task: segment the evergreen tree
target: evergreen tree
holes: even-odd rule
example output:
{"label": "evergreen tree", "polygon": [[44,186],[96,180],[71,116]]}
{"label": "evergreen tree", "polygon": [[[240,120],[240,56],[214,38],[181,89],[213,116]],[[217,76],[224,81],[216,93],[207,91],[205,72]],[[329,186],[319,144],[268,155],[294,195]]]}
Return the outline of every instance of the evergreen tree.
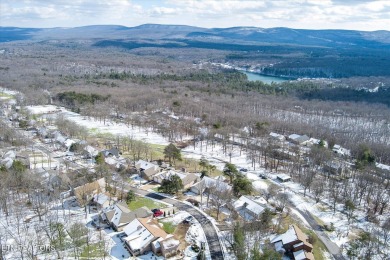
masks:
{"label": "evergreen tree", "polygon": [[160,189],[158,190],[164,193],[172,194],[176,193],[184,187],[182,181],[179,176],[175,175],[174,175],[169,178],[171,179],[164,179],[162,182],[161,186],[157,189]]}
{"label": "evergreen tree", "polygon": [[252,183],[248,178],[240,174],[235,175],[237,176],[233,181],[233,191],[235,196],[244,195],[248,195],[252,193],[253,192],[253,188]]}
{"label": "evergreen tree", "polygon": [[126,202],[129,203],[135,200],[136,198],[136,197],[135,193],[131,190],[130,189],[127,193],[126,198]]}
{"label": "evergreen tree", "polygon": [[246,244],[245,240],[245,236],[244,229],[237,223],[234,228],[233,233],[233,250],[238,260],[246,260],[247,258],[247,254],[245,250],[245,244]]}
{"label": "evergreen tree", "polygon": [[100,165],[104,164],[105,160],[103,153],[99,153],[95,158],[96,164]]}
{"label": "evergreen tree", "polygon": [[164,148],[164,154],[165,158],[168,158],[170,165],[172,161],[172,159],[174,163],[175,161],[176,160],[181,160],[181,154],[180,149],[178,149],[175,145],[171,143],[172,144],[170,144]]}
{"label": "evergreen tree", "polygon": [[230,179],[230,183],[233,183],[233,179],[235,178],[238,173],[238,171],[234,164],[228,163],[226,163],[223,171],[223,174],[229,177]]}

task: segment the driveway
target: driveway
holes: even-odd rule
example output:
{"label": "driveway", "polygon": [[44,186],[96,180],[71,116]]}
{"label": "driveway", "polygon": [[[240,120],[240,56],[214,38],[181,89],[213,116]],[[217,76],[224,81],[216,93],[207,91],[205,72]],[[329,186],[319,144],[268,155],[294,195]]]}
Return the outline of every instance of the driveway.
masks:
{"label": "driveway", "polygon": [[296,210],[302,215],[312,228],[319,238],[324,244],[330,253],[331,253],[335,260],[343,260],[345,259],[342,255],[339,247],[329,239],[325,232],[323,232],[321,227],[308,211],[303,211],[295,207],[291,204],[288,206],[292,207]]}

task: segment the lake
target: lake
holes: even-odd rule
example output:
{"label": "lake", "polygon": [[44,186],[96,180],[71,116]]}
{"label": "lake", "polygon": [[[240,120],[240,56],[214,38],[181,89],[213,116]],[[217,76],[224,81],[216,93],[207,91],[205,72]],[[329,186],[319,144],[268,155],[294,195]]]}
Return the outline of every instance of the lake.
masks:
{"label": "lake", "polygon": [[279,83],[283,82],[288,81],[288,79],[279,77],[267,76],[255,73],[243,71],[240,71],[247,75],[248,80],[251,81],[261,81],[268,84],[273,83],[271,82]]}

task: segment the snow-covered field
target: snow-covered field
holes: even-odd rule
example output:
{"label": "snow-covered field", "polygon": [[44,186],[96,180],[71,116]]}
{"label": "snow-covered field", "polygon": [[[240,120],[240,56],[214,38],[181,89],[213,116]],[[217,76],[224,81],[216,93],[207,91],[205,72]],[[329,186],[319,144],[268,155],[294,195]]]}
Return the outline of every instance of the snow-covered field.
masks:
{"label": "snow-covered field", "polygon": [[65,118],[74,122],[77,124],[86,128],[95,134],[103,133],[108,133],[113,135],[117,135],[131,137],[137,140],[142,140],[148,143],[155,144],[166,145],[170,143],[162,136],[158,134],[151,131],[151,129],[147,129],[139,127],[130,127],[123,123],[118,123],[107,120],[104,122],[103,120],[99,120],[89,117],[81,116],[80,114],[72,112],[64,108],[51,105],[45,105],[43,106],[27,106],[26,109],[32,114],[52,114],[63,115]]}

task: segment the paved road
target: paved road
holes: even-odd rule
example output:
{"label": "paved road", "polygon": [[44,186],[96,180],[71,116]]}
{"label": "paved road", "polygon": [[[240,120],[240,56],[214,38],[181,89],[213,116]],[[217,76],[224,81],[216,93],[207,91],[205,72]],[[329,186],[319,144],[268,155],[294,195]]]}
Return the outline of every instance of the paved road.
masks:
{"label": "paved road", "polygon": [[148,197],[168,203],[173,205],[180,210],[186,211],[194,217],[201,225],[205,234],[209,247],[211,258],[213,260],[218,259],[224,259],[221,245],[219,240],[218,235],[213,225],[210,220],[206,218],[203,214],[193,207],[179,201],[162,196],[158,194],[139,189],[133,187],[127,186],[127,188],[133,190],[134,192],[142,195]]}
{"label": "paved road", "polygon": [[319,238],[324,244],[328,250],[336,260],[345,260],[340,251],[340,248],[334,243],[329,239],[325,232],[322,231],[322,228],[312,216],[308,211],[303,211],[294,206],[290,204],[291,208],[292,207],[300,213],[306,220],[312,228]]}

